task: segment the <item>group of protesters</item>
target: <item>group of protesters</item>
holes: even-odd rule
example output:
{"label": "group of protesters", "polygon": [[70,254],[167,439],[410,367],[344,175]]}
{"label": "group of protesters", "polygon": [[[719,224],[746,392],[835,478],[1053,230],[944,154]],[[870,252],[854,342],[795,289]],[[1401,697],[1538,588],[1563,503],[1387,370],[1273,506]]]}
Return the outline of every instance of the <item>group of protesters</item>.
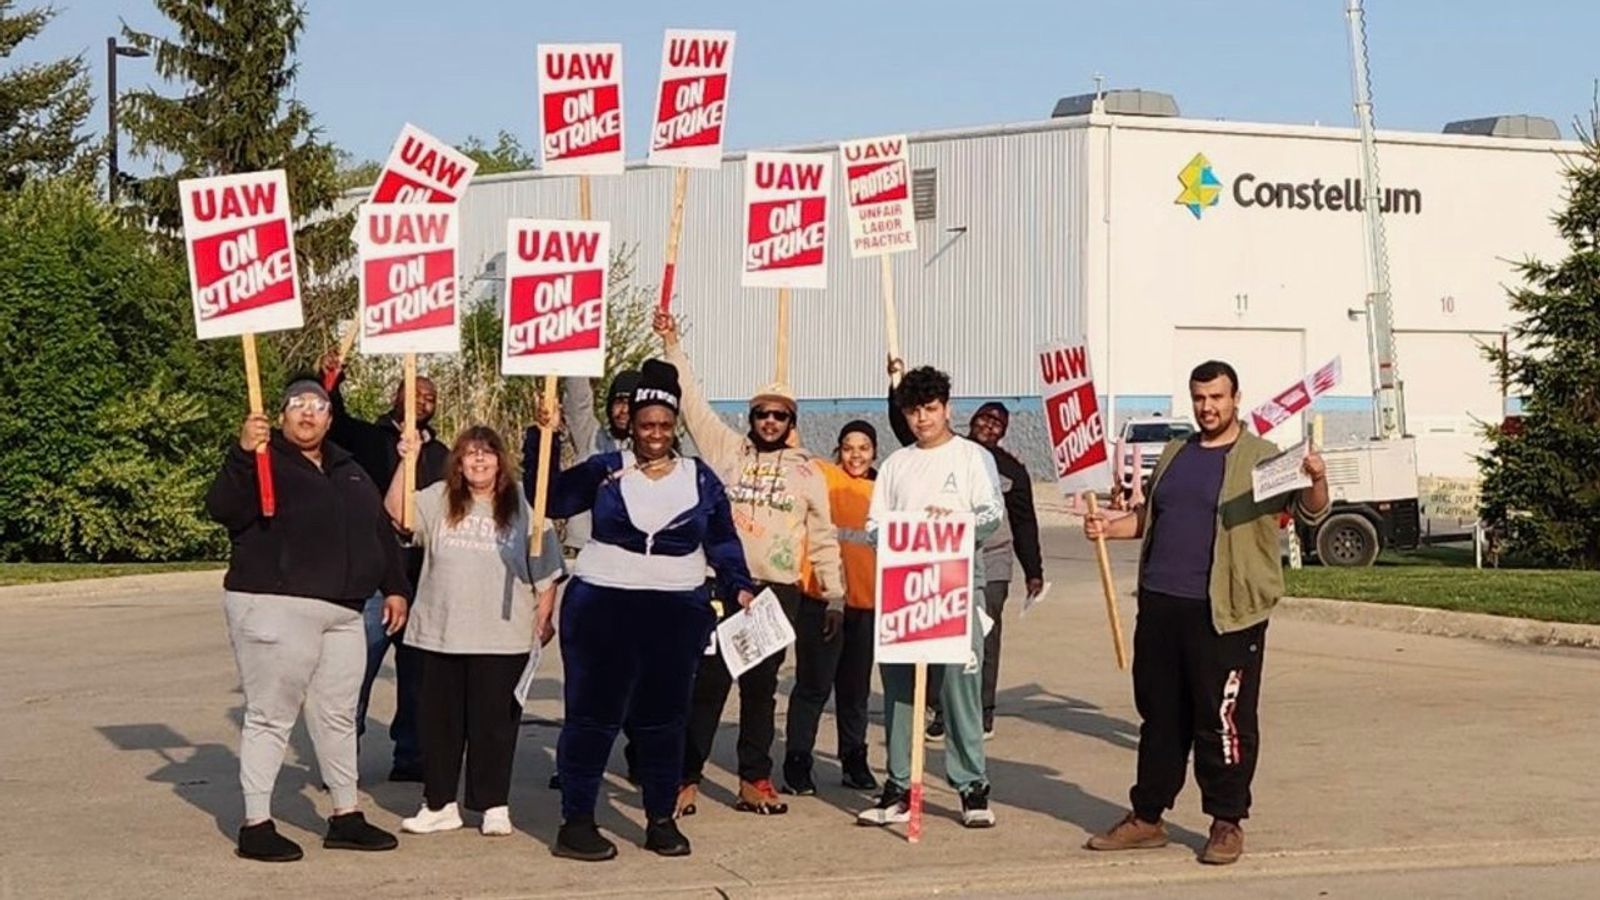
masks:
{"label": "group of protesters", "polygon": [[[274,827],[271,791],[302,708],[332,808],[325,848],[388,851],[399,842],[357,810],[357,751],[373,681],[394,646],[397,688],[390,781],[422,783],[421,805],[399,828],[418,835],[464,828],[463,809],[477,815],[483,835],[512,834],[509,799],[522,708],[515,691],[534,651],[560,635],[564,713],[550,785],[561,792],[554,855],[588,862],[614,858],[618,848],[595,824],[596,802],[618,732],[626,738],[627,777],[642,791],[646,849],[667,857],[691,852],[680,824],[698,812],[700,781],[734,680],[715,647],[715,625],[770,591],[794,628],[795,680],[787,705],[780,787],[773,782],[781,651],[739,675],[736,811],[774,817],[818,790],[815,755],[821,713],[833,697],[841,785],[878,796],[858,813],[858,824],[884,826],[910,820],[914,683],[912,666],[880,666],[886,753],[881,786],[871,761],[868,711],[874,662],[877,524],[889,513],[972,514],[978,531],[968,663],[931,667],[926,738],[944,743],[946,774],[968,828],[996,825],[983,742],[994,734],[1003,618],[1015,563],[1029,596],[1044,590],[1043,556],[1027,467],[1003,447],[1011,412],[1000,402],[980,405],[960,437],[951,423],[951,378],[890,359],[890,424],[901,449],[881,455],[875,426],[859,419],[840,428],[830,459],[804,448],[798,403],[789,385],[771,382],[751,395],[742,432],[717,416],[698,382],[671,315],[655,316],[663,354],[609,380],[598,420],[587,379],[568,379],[562,407],[543,407],[523,437],[520,472],[504,436],[480,424],[462,430],[447,447],[432,428],[436,388],[418,379],[413,430],[404,426],[404,394],[374,423],[346,413],[336,364],[287,386],[276,428],[261,414],[247,417],[207,496],[208,510],[233,540],[223,606],[246,700],[239,758],[245,809],[236,852],[249,860],[295,861],[304,851]],[[1259,502],[1250,497],[1250,468],[1276,450],[1240,426],[1238,374],[1224,362],[1198,366],[1189,383],[1200,432],[1166,447],[1139,510],[1084,517],[1087,537],[1143,539],[1132,686],[1142,723],[1130,813],[1087,843],[1094,851],[1159,847],[1192,750],[1204,810],[1215,820],[1201,861],[1224,864],[1240,858],[1259,738],[1256,713],[1268,615],[1283,589],[1275,536],[1284,511],[1314,523],[1329,507],[1321,459],[1311,452],[1304,465],[1312,487]],[[257,499],[257,453],[269,455],[277,510],[265,516]],[[549,527],[534,544],[536,504],[561,525],[567,550]],[[564,441],[571,465],[543,442]],[[415,494],[408,498],[405,467],[415,466]]]}

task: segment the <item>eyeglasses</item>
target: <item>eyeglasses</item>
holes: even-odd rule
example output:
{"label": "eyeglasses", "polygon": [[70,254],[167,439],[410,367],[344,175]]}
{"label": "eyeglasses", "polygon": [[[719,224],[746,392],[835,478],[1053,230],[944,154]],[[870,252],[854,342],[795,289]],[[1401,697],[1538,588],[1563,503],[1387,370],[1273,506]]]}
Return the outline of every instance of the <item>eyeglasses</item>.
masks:
{"label": "eyeglasses", "polygon": [[756,420],[772,419],[781,422],[787,422],[791,420],[791,415],[787,410],[764,409],[756,409],[753,415]]}
{"label": "eyeglasses", "polygon": [[462,457],[492,457],[497,455],[495,451],[489,447],[480,445],[467,448],[462,451]]}
{"label": "eyeglasses", "polygon": [[294,411],[305,410],[317,413],[327,412],[330,407],[330,400],[308,394],[290,397],[285,404],[285,411]]}

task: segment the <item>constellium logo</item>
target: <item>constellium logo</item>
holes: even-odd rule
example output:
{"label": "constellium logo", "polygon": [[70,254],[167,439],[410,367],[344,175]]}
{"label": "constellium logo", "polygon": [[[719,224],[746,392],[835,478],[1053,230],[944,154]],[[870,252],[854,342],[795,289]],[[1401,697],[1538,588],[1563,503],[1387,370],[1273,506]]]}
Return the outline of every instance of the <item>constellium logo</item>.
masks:
{"label": "constellium logo", "polygon": [[[1229,192],[1235,204],[1243,208],[1361,212],[1366,202],[1361,179],[1346,177],[1326,180],[1320,177],[1307,181],[1267,179],[1252,172],[1242,172],[1232,179]],[[1202,153],[1196,153],[1177,175],[1183,190],[1173,202],[1188,209],[1196,219],[1200,219],[1205,209],[1219,204],[1224,189],[1209,159]],[[1380,211],[1386,214],[1417,215],[1423,211],[1423,195],[1419,188],[1384,188],[1380,201]]]}

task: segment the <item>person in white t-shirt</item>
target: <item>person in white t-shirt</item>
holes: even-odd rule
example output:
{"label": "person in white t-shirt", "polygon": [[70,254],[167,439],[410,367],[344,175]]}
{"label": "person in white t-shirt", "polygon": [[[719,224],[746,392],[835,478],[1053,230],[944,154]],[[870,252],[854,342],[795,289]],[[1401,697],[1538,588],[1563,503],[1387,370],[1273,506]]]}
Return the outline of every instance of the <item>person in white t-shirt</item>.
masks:
{"label": "person in white t-shirt", "polygon": [[[924,511],[935,517],[963,511],[976,515],[975,542],[978,546],[999,527],[1005,511],[993,456],[978,443],[957,438],[949,426],[950,378],[929,366],[907,372],[896,391],[897,402],[917,441],[891,454],[879,470],[869,511],[868,531],[874,535],[887,512]],[[983,632],[977,620],[972,621],[972,654],[966,665],[944,665],[941,691],[947,730],[945,746],[947,778],[961,798],[963,823],[969,827],[990,827],[996,822],[988,803],[990,790],[983,744],[982,677]],[[879,666],[884,695],[889,775],[878,803],[857,816],[861,824],[886,825],[908,821],[914,666],[903,664]],[[973,558],[975,584],[984,584],[981,553]]]}

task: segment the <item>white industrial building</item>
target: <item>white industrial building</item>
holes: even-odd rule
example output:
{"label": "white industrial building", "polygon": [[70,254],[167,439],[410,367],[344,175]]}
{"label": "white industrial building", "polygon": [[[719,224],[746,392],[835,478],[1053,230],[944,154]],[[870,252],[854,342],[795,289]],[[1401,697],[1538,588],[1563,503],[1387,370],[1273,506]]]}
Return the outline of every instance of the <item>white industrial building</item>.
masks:
{"label": "white industrial building", "polygon": [[[952,372],[960,397],[1014,399],[1019,414],[1037,408],[1036,344],[1086,332],[1100,389],[1117,419],[1152,412],[1187,414],[1186,374],[1197,361],[1221,357],[1238,367],[1247,406],[1269,397],[1336,355],[1343,358],[1344,382],[1317,407],[1329,413],[1330,439],[1358,437],[1370,428],[1370,375],[1364,311],[1366,284],[1358,134],[1351,128],[1205,121],[1147,113],[1152,95],[1129,92],[1048,121],[912,135],[911,155],[918,206],[918,250],[893,257],[903,355],[911,364],[932,363]],[[1554,139],[1379,131],[1378,139],[1400,371],[1422,475],[1471,475],[1479,425],[1503,416],[1503,386],[1479,347],[1501,342],[1509,326],[1506,289],[1516,282],[1511,263],[1531,255],[1557,259],[1564,249],[1549,219],[1563,196],[1563,157],[1579,145]],[[721,170],[690,173],[674,308],[690,317],[689,349],[710,394],[734,407],[773,374],[776,292],[740,288],[742,154],[729,154]],[[885,345],[878,264],[849,259],[843,209],[835,206],[827,291],[794,293],[791,378],[808,411],[840,414],[882,409]],[[576,216],[575,180],[520,173],[477,178],[463,203],[462,260],[487,288],[496,283],[507,218]],[[593,179],[594,215],[613,222],[613,243],[634,246],[642,283],[657,282],[668,225],[672,172],[634,164],[620,177]],[[1274,437],[1293,437],[1298,418]],[[1118,98],[1140,112],[1120,115]],[[791,149],[833,152],[831,144]]]}

